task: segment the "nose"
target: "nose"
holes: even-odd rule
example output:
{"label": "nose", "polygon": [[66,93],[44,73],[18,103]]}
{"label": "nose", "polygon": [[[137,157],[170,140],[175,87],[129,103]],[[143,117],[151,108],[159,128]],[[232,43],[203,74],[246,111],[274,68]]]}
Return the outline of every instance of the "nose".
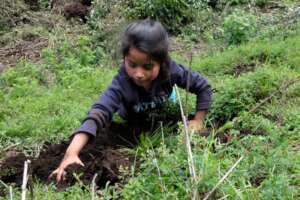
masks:
{"label": "nose", "polygon": [[143,79],[145,75],[143,68],[139,67],[137,67],[134,74],[135,78],[139,80]]}

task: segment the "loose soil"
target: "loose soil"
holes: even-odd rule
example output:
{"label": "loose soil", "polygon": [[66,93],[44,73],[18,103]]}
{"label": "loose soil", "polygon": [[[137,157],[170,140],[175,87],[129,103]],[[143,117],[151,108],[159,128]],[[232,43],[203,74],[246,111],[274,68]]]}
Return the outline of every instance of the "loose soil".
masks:
{"label": "loose soil", "polygon": [[[58,190],[60,191],[74,184],[79,180],[85,185],[90,185],[96,172],[98,176],[95,181],[96,185],[100,188],[105,186],[108,181],[112,184],[120,181],[121,174],[120,169],[129,169],[135,162],[135,167],[138,167],[139,163],[135,156],[126,152],[124,147],[135,147],[139,142],[139,133],[153,130],[153,125],[137,123],[130,124],[124,123],[120,124],[113,122],[106,128],[100,131],[96,139],[87,145],[81,152],[79,156],[85,166],[81,166],[76,164],[70,165],[66,170],[67,174],[63,181],[56,183],[55,178],[49,178],[50,173],[57,168],[61,161],[69,144],[69,141],[64,141],[58,144],[45,143],[38,157],[33,157],[25,156],[24,153],[10,150],[6,154],[6,159],[0,162],[0,180],[9,185],[13,184],[14,186],[19,187],[22,185],[22,177],[24,165],[24,161],[30,160],[29,171],[29,177],[28,186],[32,185],[32,182],[38,181],[47,184],[52,183],[56,184]],[[230,143],[232,139],[231,133],[221,133],[216,136],[221,143]],[[254,134],[251,130],[243,129],[240,136],[242,137],[250,134],[257,135],[264,135],[263,131],[256,131]],[[173,116],[169,115],[167,120],[172,128],[178,128],[174,126],[179,119]],[[205,137],[210,135],[211,129],[198,134]],[[0,196],[5,196],[7,192],[0,188]]]}
{"label": "loose soil", "polygon": [[[11,150],[6,153],[6,159],[0,162],[0,180],[8,185],[12,184],[19,188],[22,184],[22,177],[25,160],[30,160],[29,172],[30,178],[28,182],[29,187],[33,181],[38,181],[47,184],[52,183],[56,184],[58,190],[60,191],[74,184],[79,179],[85,185],[90,185],[95,174],[97,173],[97,177],[95,183],[99,188],[104,187],[108,181],[113,184],[119,181],[122,174],[119,169],[129,169],[134,164],[138,168],[139,162],[135,156],[126,152],[125,148],[136,146],[139,142],[139,137],[140,133],[153,132],[161,125],[161,121],[165,127],[165,121],[169,127],[177,128],[175,126],[179,119],[177,115],[168,114],[161,120],[155,120],[153,124],[146,120],[139,121],[135,121],[128,123],[119,123],[113,122],[108,126],[100,131],[99,132],[95,140],[92,140],[81,152],[79,156],[85,166],[81,166],[76,164],[69,166],[66,170],[67,174],[63,181],[57,184],[54,177],[50,179],[49,176],[53,170],[57,168],[62,160],[70,141],[64,141],[58,144],[45,143],[38,157],[29,157],[24,155],[24,153]],[[0,196],[5,196],[5,192],[0,188]]]}
{"label": "loose soil", "polygon": [[[57,168],[63,157],[66,149],[68,147],[69,141],[64,141],[59,144],[44,144],[42,150],[37,158],[29,157],[25,156],[24,153],[13,151],[7,152],[8,157],[0,163],[0,179],[7,184],[13,184],[18,187],[20,187],[22,183],[22,177],[25,160],[30,160],[30,176],[29,185],[32,180],[48,184],[53,181],[56,185],[58,190],[62,190],[72,185],[76,182],[76,178],[73,174],[77,174],[81,182],[87,185],[91,184],[93,178],[96,173],[98,174],[95,184],[99,187],[105,186],[108,180],[112,184],[119,181],[120,167],[127,169],[136,161],[135,156],[128,153],[122,147],[129,147],[138,144],[137,135],[135,135],[136,129],[123,124],[112,123],[109,128],[103,129],[96,139],[96,140],[86,146],[81,152],[79,156],[82,161],[85,165],[84,167],[76,164],[70,166],[66,169],[67,175],[63,181],[57,184],[54,178],[50,179],[49,178],[50,173]],[[3,190],[0,195],[4,195]]]}

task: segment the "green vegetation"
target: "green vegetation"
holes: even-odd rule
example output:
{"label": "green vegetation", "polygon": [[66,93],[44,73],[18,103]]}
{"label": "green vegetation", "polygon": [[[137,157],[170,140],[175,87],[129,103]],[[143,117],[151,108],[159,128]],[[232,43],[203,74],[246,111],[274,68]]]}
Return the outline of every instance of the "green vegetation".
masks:
{"label": "green vegetation", "polygon": [[163,1],[159,0],[142,0],[140,1],[128,1],[128,7],[126,13],[127,17],[131,19],[143,19],[149,17],[154,19],[159,20],[167,27],[169,27],[169,31],[174,33],[176,32],[180,32],[180,29],[182,26],[192,22],[193,20],[193,11],[195,11],[195,8],[201,7],[200,5],[205,3],[202,2],[196,3],[196,1],[178,0],[167,0]]}
{"label": "green vegetation", "polygon": [[[41,52],[42,57],[39,62],[21,59],[16,66],[0,71],[0,160],[5,159],[5,150],[12,146],[33,155],[36,147],[47,141],[56,142],[66,139],[73,130],[79,126],[80,122],[92,104],[107,86],[118,69],[119,58],[116,54],[112,62],[111,57],[115,53],[117,30],[130,18],[135,19],[150,16],[156,19],[163,19],[173,33],[181,33],[177,37],[182,39],[192,52],[198,41],[205,43],[199,54],[196,49],[190,67],[208,77],[215,90],[213,104],[207,118],[206,125],[212,129],[210,137],[202,137],[196,134],[191,135],[192,148],[196,170],[199,180],[196,186],[202,198],[209,192],[240,157],[245,157],[231,174],[217,189],[210,199],[283,199],[300,199],[300,193],[300,72],[300,26],[298,18],[297,1],[285,1],[281,4],[276,1],[262,0],[249,1],[243,0],[220,1],[214,6],[208,1],[132,1],[108,2],[99,0],[93,2],[95,10],[85,25],[75,24],[71,30],[68,25],[59,26],[48,32],[41,27],[34,29],[26,28],[26,33],[35,32],[37,37],[49,37],[50,45]],[[193,188],[190,178],[186,149],[184,143],[183,126],[179,122],[180,128],[176,134],[164,127],[151,136],[145,134],[141,139],[141,144],[135,148],[127,150],[140,158],[141,164],[128,169],[121,169],[123,175],[120,182],[113,185],[107,183],[105,187],[97,190],[97,199],[189,199]],[[91,189],[80,182],[58,193],[54,185],[45,185],[36,181],[34,185],[35,199],[91,199]],[[282,7],[269,17],[262,12],[250,13],[247,9],[249,5],[257,9],[267,8],[271,3]],[[188,65],[189,61],[182,52],[172,51],[172,56]],[[0,29],[0,35],[6,38],[14,39],[8,30],[14,27]],[[189,94],[186,109],[193,110],[195,97]],[[194,19],[191,15],[191,8],[195,11],[201,8],[207,10],[198,13]],[[19,198],[21,194],[19,188],[13,187],[14,198]],[[226,137],[226,143],[221,143],[216,135]],[[41,1],[45,10],[49,8],[48,1]],[[0,182],[0,190],[9,190]],[[22,36],[22,32],[14,33],[17,38]],[[1,43],[8,45],[4,38],[0,38]],[[180,89],[182,98],[185,96],[185,91]],[[130,7],[120,12],[125,4]],[[107,24],[114,24],[110,29],[106,29]],[[174,112],[174,108],[162,113]],[[9,198],[8,194],[0,200]],[[215,17],[222,12],[221,18]]]}

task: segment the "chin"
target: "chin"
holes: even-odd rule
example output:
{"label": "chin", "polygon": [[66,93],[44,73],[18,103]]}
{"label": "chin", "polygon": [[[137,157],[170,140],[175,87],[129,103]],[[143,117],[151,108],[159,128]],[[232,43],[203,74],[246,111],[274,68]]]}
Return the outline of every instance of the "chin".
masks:
{"label": "chin", "polygon": [[144,83],[144,81],[133,79],[134,83],[138,85],[143,85]]}
{"label": "chin", "polygon": [[134,82],[135,84],[141,87],[143,87],[145,88],[149,85],[148,84],[147,82],[135,81]]}

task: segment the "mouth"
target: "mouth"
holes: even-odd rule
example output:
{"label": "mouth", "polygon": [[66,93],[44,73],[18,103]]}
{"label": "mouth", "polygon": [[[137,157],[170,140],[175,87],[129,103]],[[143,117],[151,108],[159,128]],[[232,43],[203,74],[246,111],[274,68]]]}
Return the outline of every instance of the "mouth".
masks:
{"label": "mouth", "polygon": [[138,83],[142,83],[146,81],[140,78],[132,78],[134,82]]}
{"label": "mouth", "polygon": [[144,83],[144,82],[145,81],[141,80],[134,79],[133,81],[138,85],[142,86]]}
{"label": "mouth", "polygon": [[149,83],[149,82],[143,80],[139,80],[133,79],[134,83],[139,86],[146,87],[148,87]]}

